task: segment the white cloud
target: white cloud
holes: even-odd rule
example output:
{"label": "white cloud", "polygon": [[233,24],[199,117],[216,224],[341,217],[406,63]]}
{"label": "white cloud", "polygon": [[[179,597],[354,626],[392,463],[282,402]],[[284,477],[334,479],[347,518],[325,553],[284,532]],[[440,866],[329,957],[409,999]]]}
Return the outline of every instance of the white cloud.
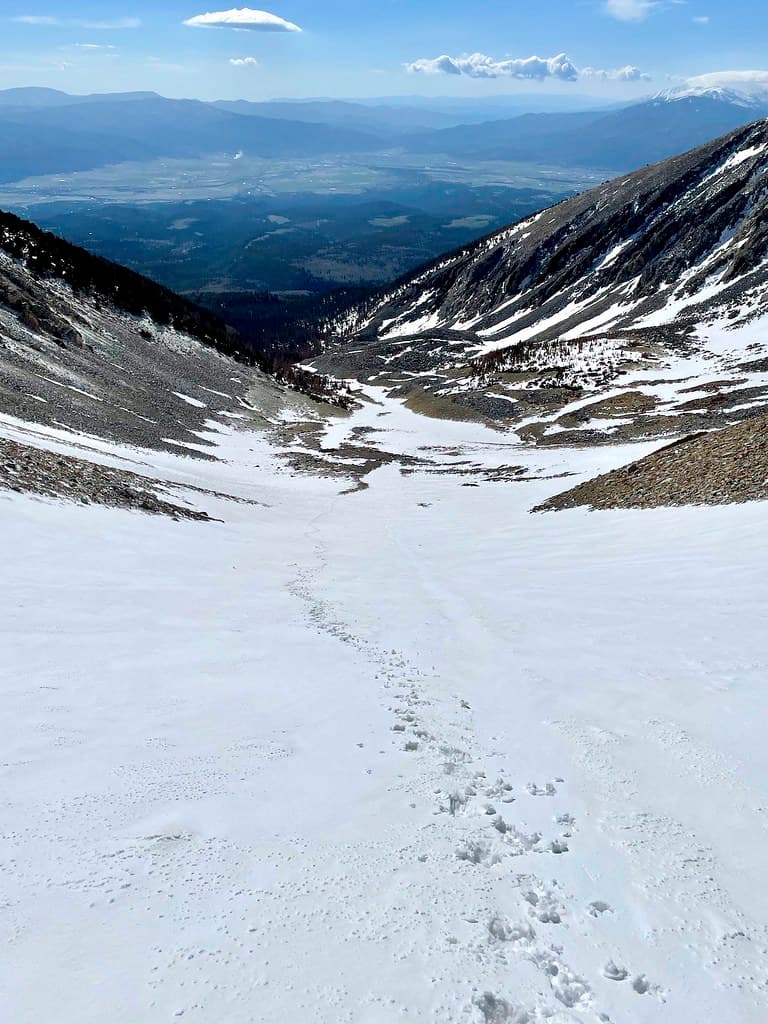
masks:
{"label": "white cloud", "polygon": [[555,78],[571,82],[578,78],[578,69],[564,53],[551,58],[541,58],[535,55],[528,58],[498,60],[479,52],[459,57],[451,57],[446,54],[433,59],[422,58],[404,66],[410,73],[462,75],[474,78],[494,78],[507,77],[521,79],[537,79]]}
{"label": "white cloud", "polygon": [[747,108],[754,108],[763,117],[768,106],[768,70],[749,70],[747,71],[729,71],[710,73],[686,79],[677,79],[674,87],[661,92],[655,98],[663,101],[680,100],[697,97],[708,97]]}
{"label": "white cloud", "polygon": [[437,75],[444,74],[477,78],[500,78],[505,77],[529,80],[554,79],[571,82],[584,78],[631,82],[650,80],[650,76],[633,66],[609,70],[604,70],[591,67],[581,69],[564,53],[551,58],[542,58],[534,56],[528,58],[499,60],[484,54],[477,53],[458,57],[443,55],[433,59],[423,58],[404,65],[409,73]]}
{"label": "white cloud", "polygon": [[235,67],[254,66],[258,66],[258,61],[255,57],[250,57],[238,58],[229,58],[229,64]]}
{"label": "white cloud", "polygon": [[658,4],[653,0],[606,0],[605,10],[611,16],[621,21],[636,22],[643,21]]}
{"label": "white cloud", "polygon": [[693,23],[704,26],[709,25],[711,20],[709,16],[697,16],[692,18]]}
{"label": "white cloud", "polygon": [[201,14],[185,20],[184,24],[191,27],[200,27],[207,28],[214,27],[267,32],[302,32],[298,25],[265,11],[243,8],[224,11]]}
{"label": "white cloud", "polygon": [[616,69],[606,70],[589,67],[580,70],[580,77],[625,82],[630,82],[651,81],[651,76],[634,66],[629,65],[625,67]]}
{"label": "white cloud", "polygon": [[77,43],[73,45],[79,49],[92,51],[105,50],[112,50],[116,48],[113,45],[109,44]]}

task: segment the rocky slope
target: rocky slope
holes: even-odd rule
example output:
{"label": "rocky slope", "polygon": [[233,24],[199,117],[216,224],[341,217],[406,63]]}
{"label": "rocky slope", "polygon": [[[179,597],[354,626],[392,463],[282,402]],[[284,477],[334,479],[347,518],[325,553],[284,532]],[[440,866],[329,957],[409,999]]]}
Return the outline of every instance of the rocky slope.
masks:
{"label": "rocky slope", "polygon": [[687,437],[640,460],[584,483],[545,502],[535,511],[547,511],[586,506],[596,509],[629,508],[714,504],[721,505],[768,499],[768,416],[761,417],[720,430]]}
{"label": "rocky slope", "polygon": [[205,513],[167,501],[159,495],[160,486],[157,481],[126,470],[111,467],[35,447],[0,436],[0,490],[51,498],[64,497],[83,506],[92,504],[115,508],[133,509],[148,513],[198,521],[209,521],[209,516]]}
{"label": "rocky slope", "polygon": [[[221,460],[221,439],[242,427],[269,428],[290,461],[294,437],[289,424],[339,414],[321,401],[339,402],[338,395],[328,394],[322,378],[294,371],[291,389],[256,368],[243,339],[217,317],[131,271],[94,256],[11,215],[0,213],[0,497],[16,491],[88,504],[108,505],[183,518],[207,518],[164,496],[174,489],[163,477],[164,452],[199,460]],[[116,445],[124,450],[117,467],[104,466],[104,451],[114,451]],[[311,389],[313,399],[300,392]]]}
{"label": "rocky slope", "polygon": [[768,364],[760,359],[768,340],[761,318],[768,315],[768,174],[768,122],[760,121],[688,153],[605,184],[443,258],[320,330],[324,351],[315,366],[326,371],[383,386],[406,398],[413,407],[440,415],[480,417],[515,425],[524,439],[546,444],[673,436],[757,414],[768,401]]}
{"label": "rocky slope", "polygon": [[209,443],[204,435],[208,424],[254,414],[247,394],[254,385],[273,391],[277,387],[250,366],[248,354],[236,333],[211,314],[130,271],[93,256],[9,214],[0,214],[0,413],[15,418],[140,446],[204,456]]}

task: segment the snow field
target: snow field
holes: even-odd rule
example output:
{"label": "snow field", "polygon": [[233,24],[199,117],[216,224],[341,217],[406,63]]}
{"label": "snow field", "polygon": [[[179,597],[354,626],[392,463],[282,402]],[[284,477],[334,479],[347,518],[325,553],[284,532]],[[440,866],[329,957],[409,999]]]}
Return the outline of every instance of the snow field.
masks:
{"label": "snow field", "polygon": [[[325,448],[340,444],[355,426],[376,425],[383,449],[434,454],[446,467],[467,458],[491,466],[520,462],[539,480],[463,487],[461,476],[378,469],[364,491],[342,496],[343,482],[289,476],[261,435],[218,428],[222,463],[203,464],[165,454],[102,450],[99,459],[136,460],[151,474],[260,502],[252,506],[185,492],[222,523],[184,524],[134,513],[0,497],[4,575],[2,629],[3,761],[0,990],[14,1022],[197,1021],[383,1024],[403,1020],[526,1024],[610,1021],[644,1024],[712,1019],[762,1024],[768,989],[764,850],[768,832],[768,754],[765,749],[765,539],[763,506],[530,516],[530,507],[576,480],[544,479],[568,470],[580,479],[635,458],[641,448],[532,452],[481,426],[423,419],[375,393],[377,402],[328,427]],[[37,443],[64,446],[67,438],[37,436]]]}

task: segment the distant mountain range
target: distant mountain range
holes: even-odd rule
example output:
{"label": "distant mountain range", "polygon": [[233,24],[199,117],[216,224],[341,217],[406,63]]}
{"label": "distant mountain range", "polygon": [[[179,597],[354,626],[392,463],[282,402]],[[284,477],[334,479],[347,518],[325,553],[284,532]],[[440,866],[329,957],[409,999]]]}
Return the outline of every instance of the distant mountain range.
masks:
{"label": "distant mountain range", "polygon": [[361,152],[381,147],[378,138],[354,130],[331,125],[245,116],[194,100],[173,100],[152,96],[139,98],[98,96],[76,103],[28,106],[0,103],[0,181],[9,182],[30,176],[84,170],[130,160],[143,161],[158,158],[192,158],[224,152],[234,155],[239,152],[270,158],[303,157],[331,153]]}
{"label": "distant mountain range", "polygon": [[21,87],[0,90],[0,108],[8,107],[39,108],[52,108],[106,102],[130,102],[140,100],[161,98],[157,93],[149,91],[118,93],[101,93],[82,95],[71,94],[55,89],[39,87]]}
{"label": "distant mountain range", "polygon": [[409,148],[426,153],[443,153],[461,159],[504,160],[618,170],[630,170],[689,149],[768,114],[768,98],[748,103],[743,95],[685,91],[668,93],[618,110],[559,114],[529,114],[511,119],[446,129],[424,136]]}
{"label": "distant mountain range", "polygon": [[[385,149],[427,159],[437,154],[470,161],[506,161],[625,171],[693,147],[768,113],[768,91],[759,91],[752,81],[746,90],[703,83],[668,92],[646,101],[617,109],[525,114],[498,120],[498,109],[491,103],[487,122],[457,124],[463,105],[455,102],[444,112],[434,107],[333,101],[217,102],[166,99],[153,93],[102,94],[76,97],[50,89],[14,89],[0,92],[0,182],[13,182],[30,176],[86,170],[126,161],[145,161],[160,158],[199,158],[221,153],[278,158],[381,152]],[[468,121],[476,121],[478,106],[466,107]]]}
{"label": "distant mountain range", "polygon": [[384,105],[370,106],[346,101],[326,100],[253,102],[242,100],[229,101],[222,100],[212,103],[216,108],[245,116],[278,120],[287,120],[347,128],[384,138],[400,137],[405,133],[417,133],[451,127],[462,121],[454,115],[436,110]]}
{"label": "distant mountain range", "polygon": [[700,75],[658,94],[657,98],[674,100],[694,96],[708,96],[746,107],[761,110],[768,109],[768,72],[752,71],[744,71]]}

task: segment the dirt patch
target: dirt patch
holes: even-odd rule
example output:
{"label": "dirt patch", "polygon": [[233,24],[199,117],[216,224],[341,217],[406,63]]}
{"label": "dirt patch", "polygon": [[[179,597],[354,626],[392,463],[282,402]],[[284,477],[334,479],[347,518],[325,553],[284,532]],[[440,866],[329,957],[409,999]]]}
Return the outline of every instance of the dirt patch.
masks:
{"label": "dirt patch", "polygon": [[374,448],[346,443],[334,449],[322,450],[318,447],[315,451],[310,450],[277,452],[278,457],[287,463],[294,472],[325,478],[337,478],[350,481],[353,485],[341,493],[353,493],[366,487],[365,478],[371,473],[385,465],[397,464],[403,467],[420,466],[426,464],[426,460],[407,455]]}
{"label": "dirt patch", "polygon": [[723,389],[737,387],[746,383],[746,378],[733,379],[719,380],[693,385],[687,388],[681,389],[679,393],[682,395],[701,392],[717,392]]}
{"label": "dirt patch", "polygon": [[[725,391],[717,391],[698,398],[691,399],[676,406],[676,410],[685,412],[701,410],[705,412],[731,409],[746,404],[759,402],[764,404],[768,393],[768,389],[764,387],[751,387]],[[702,386],[701,391],[705,390]]]}
{"label": "dirt patch", "polygon": [[485,482],[516,482],[521,480],[540,479],[528,476],[526,467],[517,465],[505,465],[494,467],[485,467],[478,463],[466,461],[460,463],[424,465],[405,467],[401,469],[402,475],[412,475],[418,473],[456,477],[466,477]]}
{"label": "dirt patch", "polygon": [[451,397],[437,395],[418,386],[410,386],[401,392],[401,397],[405,397],[405,405],[410,411],[437,419],[465,422],[476,422],[494,426],[485,415],[463,403],[460,403]]}
{"label": "dirt patch", "polygon": [[629,391],[622,394],[597,401],[584,406],[574,412],[560,417],[556,422],[565,428],[578,426],[593,419],[613,419],[621,417],[647,413],[653,411],[660,402],[657,398],[638,391]]}

